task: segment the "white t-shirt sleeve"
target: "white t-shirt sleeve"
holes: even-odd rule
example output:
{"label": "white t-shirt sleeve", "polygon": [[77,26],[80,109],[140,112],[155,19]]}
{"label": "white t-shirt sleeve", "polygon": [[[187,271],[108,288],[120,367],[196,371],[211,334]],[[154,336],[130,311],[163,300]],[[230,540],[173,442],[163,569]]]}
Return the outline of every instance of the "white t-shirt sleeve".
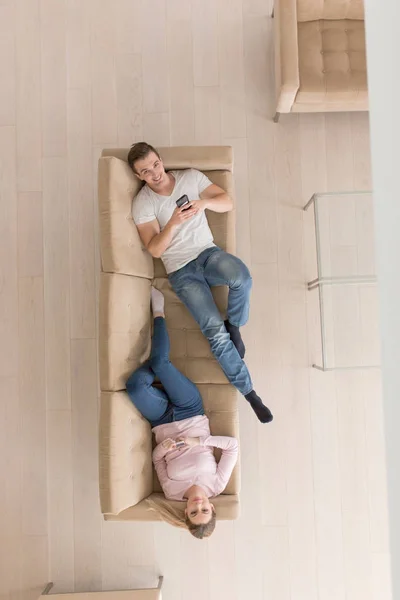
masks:
{"label": "white t-shirt sleeve", "polygon": [[154,208],[154,204],[151,199],[151,198],[141,193],[139,193],[134,199],[132,205],[132,216],[135,223],[137,225],[143,224],[151,221],[157,219]]}
{"label": "white t-shirt sleeve", "polygon": [[212,185],[212,183],[208,177],[203,173],[197,170],[192,169],[195,176],[198,189],[198,193],[201,194],[205,189],[211,185]]}

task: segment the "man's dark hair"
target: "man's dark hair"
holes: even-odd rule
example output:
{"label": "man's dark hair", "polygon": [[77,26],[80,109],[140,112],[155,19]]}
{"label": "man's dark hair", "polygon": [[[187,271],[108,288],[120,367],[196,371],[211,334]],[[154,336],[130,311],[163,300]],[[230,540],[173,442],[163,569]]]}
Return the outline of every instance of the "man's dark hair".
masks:
{"label": "man's dark hair", "polygon": [[161,158],[158,152],[154,147],[150,145],[145,142],[139,142],[134,144],[133,144],[129,151],[127,159],[128,163],[132,169],[134,173],[138,174],[135,168],[135,162],[142,159],[146,158],[149,154],[153,152],[157,155],[159,159]]}

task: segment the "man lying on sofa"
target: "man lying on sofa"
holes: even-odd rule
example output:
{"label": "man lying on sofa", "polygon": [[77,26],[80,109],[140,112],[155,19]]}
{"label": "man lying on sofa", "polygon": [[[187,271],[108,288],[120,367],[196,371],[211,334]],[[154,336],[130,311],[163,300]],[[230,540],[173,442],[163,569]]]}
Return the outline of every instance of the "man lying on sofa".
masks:
{"label": "man lying on sofa", "polygon": [[[216,246],[205,213],[205,209],[222,213],[233,209],[232,199],[218,186],[214,184],[202,173],[194,169],[172,171],[166,172],[161,158],[156,149],[145,142],[133,144],[128,155],[128,162],[136,176],[145,184],[133,202],[132,215],[143,243],[152,256],[162,259],[172,287],[198,323],[202,332],[209,341],[212,352],[220,364],[227,378],[245,396],[261,423],[267,423],[273,420],[272,414],[254,390],[249,372],[244,362],[245,347],[238,329],[248,321],[249,299],[252,282],[249,271],[241,260]],[[214,300],[209,286],[229,285],[227,319],[224,323]],[[186,195],[189,201],[186,205],[177,206],[176,201]]]}

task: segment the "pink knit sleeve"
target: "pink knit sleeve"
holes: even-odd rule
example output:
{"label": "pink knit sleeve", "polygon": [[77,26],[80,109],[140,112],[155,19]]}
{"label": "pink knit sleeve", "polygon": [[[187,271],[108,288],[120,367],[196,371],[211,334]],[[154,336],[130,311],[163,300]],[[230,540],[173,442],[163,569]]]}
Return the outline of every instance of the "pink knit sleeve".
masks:
{"label": "pink knit sleeve", "polygon": [[166,450],[162,447],[162,443],[157,445],[152,454],[154,466],[156,470],[159,481],[162,488],[166,497],[168,497],[170,493],[170,485],[172,482],[168,476],[165,458]]}
{"label": "pink knit sleeve", "polygon": [[233,470],[237,461],[238,456],[239,446],[237,439],[235,438],[223,436],[208,436],[200,439],[200,445],[216,447],[222,449],[222,454],[217,467],[215,491],[215,495],[220,494],[225,488],[228,483]]}

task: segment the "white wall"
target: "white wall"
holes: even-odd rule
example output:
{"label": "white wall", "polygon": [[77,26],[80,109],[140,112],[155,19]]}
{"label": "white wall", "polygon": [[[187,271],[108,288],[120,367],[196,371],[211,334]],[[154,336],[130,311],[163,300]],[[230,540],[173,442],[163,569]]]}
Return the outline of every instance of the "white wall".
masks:
{"label": "white wall", "polygon": [[399,0],[365,0],[371,128],[372,167],[375,195],[376,240],[381,308],[381,330],[383,349],[383,374],[389,505],[392,562],[393,600],[400,600],[400,412],[400,137],[400,36],[399,32],[400,16]]}

